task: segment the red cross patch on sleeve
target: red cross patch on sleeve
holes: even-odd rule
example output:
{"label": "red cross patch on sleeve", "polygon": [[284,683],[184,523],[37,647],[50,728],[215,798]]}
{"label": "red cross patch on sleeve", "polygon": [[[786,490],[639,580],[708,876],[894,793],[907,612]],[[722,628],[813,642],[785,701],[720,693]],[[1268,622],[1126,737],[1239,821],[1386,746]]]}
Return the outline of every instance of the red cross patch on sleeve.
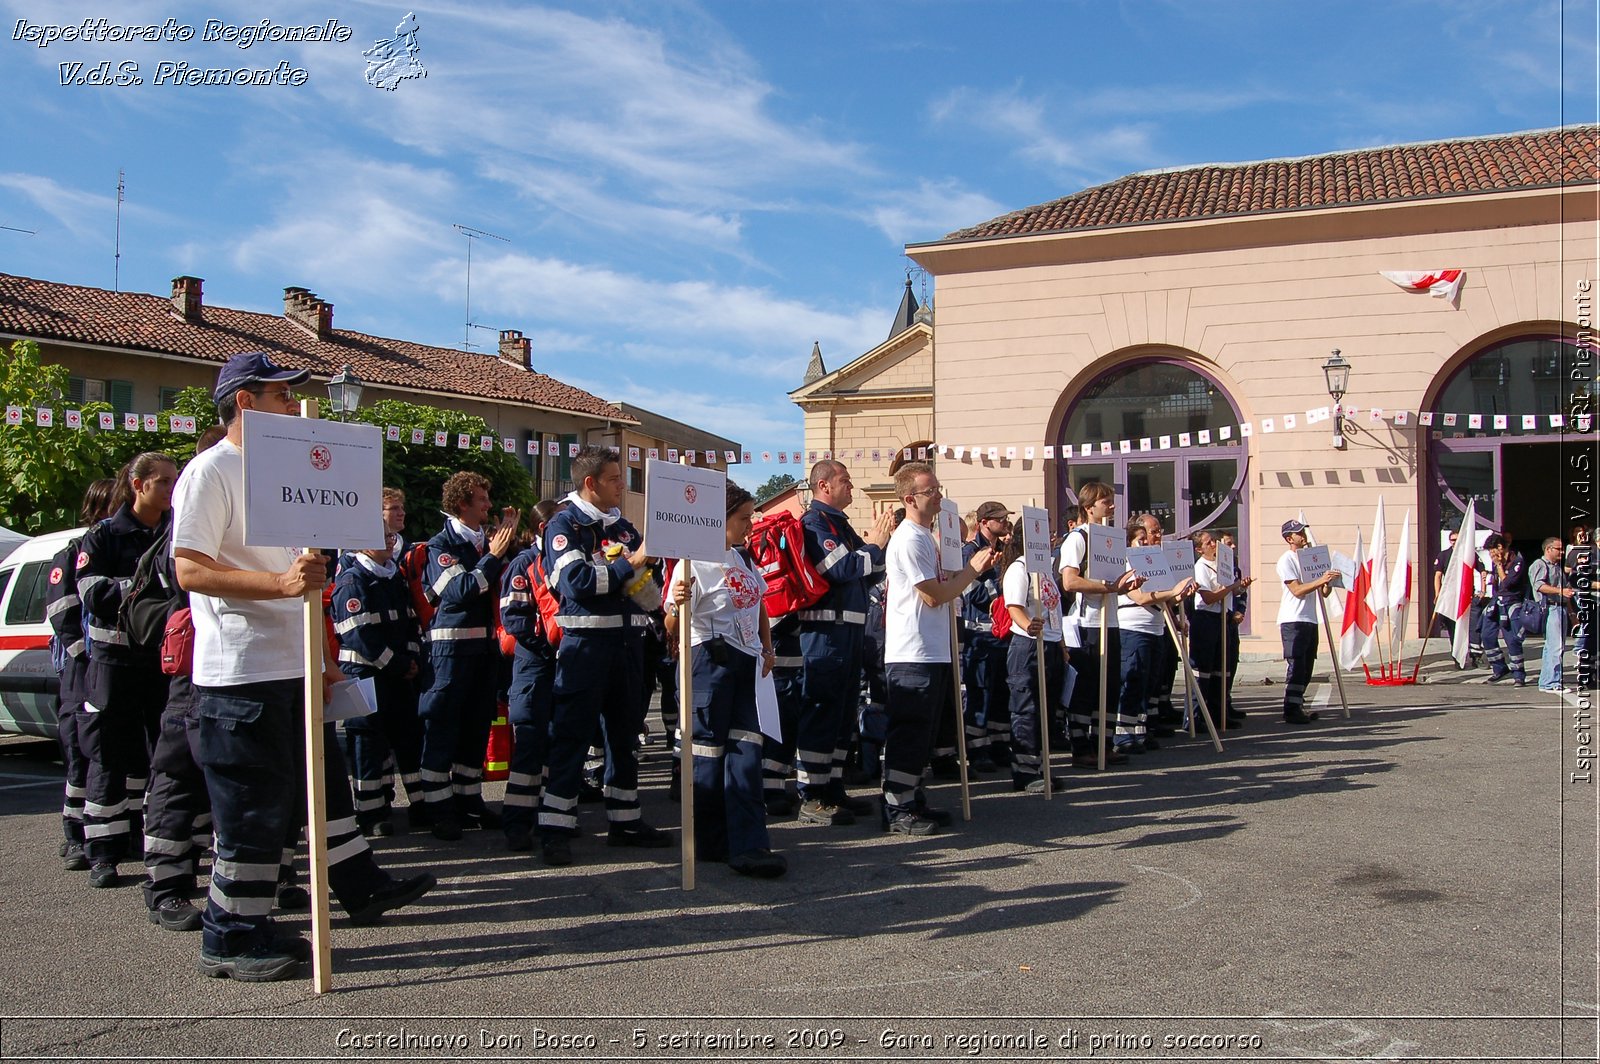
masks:
{"label": "red cross patch on sleeve", "polygon": [[523,575],[515,575],[512,580],[512,587],[517,590],[525,590],[528,586],[528,580]]}
{"label": "red cross patch on sleeve", "polygon": [[448,568],[455,565],[456,561],[452,555],[448,554],[442,554],[439,559],[439,564],[444,568]]}
{"label": "red cross patch on sleeve", "polygon": [[58,566],[52,569],[49,578],[49,583],[53,585],[59,584],[63,576],[63,569]]}
{"label": "red cross patch on sleeve", "polygon": [[76,561],[76,569],[80,570],[86,567],[89,563],[90,559],[87,553],[79,551]]}
{"label": "red cross patch on sleeve", "polygon": [[360,609],[361,604],[359,599],[355,598],[349,598],[345,604],[346,611],[352,614],[357,613]]}

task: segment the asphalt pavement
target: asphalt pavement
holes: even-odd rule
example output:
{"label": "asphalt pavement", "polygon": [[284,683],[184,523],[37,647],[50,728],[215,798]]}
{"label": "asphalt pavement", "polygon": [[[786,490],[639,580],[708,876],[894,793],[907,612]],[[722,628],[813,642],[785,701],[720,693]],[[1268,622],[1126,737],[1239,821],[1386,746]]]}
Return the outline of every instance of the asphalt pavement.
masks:
{"label": "asphalt pavement", "polygon": [[[601,808],[584,805],[573,867],[546,869],[535,854],[506,852],[498,833],[472,832],[455,845],[408,833],[373,843],[391,872],[435,871],[440,888],[375,928],[350,928],[334,907],[334,991],[314,996],[309,980],[251,985],[202,978],[194,969],[199,935],[163,932],[147,922],[136,883],[103,891],[59,867],[59,766],[48,743],[0,741],[0,987],[0,1059],[224,1060],[1150,1060],[1596,1060],[1597,796],[1578,699],[1495,685],[1431,659],[1417,687],[1371,687],[1347,677],[1348,719],[1322,660],[1309,698],[1323,719],[1301,729],[1280,722],[1279,662],[1247,662],[1235,694],[1249,716],[1218,755],[1205,740],[1178,739],[1105,774],[1068,768],[1053,800],[1013,793],[1001,776],[973,781],[971,821],[961,823],[959,785],[939,782],[929,797],[959,816],[954,829],[923,839],[889,838],[869,822],[839,829],[773,822],[773,843],[792,863],[786,878],[757,882],[702,864],[695,891],[682,891],[676,850],[607,850]],[[667,749],[656,742],[644,754],[645,818],[676,833],[677,807],[666,799]]]}

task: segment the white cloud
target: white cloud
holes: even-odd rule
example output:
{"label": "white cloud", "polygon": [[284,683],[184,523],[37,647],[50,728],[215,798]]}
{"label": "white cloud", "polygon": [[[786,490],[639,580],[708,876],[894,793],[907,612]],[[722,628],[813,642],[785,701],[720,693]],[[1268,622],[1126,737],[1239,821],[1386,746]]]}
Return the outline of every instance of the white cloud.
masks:
{"label": "white cloud", "polygon": [[[0,174],[0,189],[8,189],[28,200],[78,240],[103,241],[107,231],[106,222],[115,214],[116,197],[68,188],[47,176],[14,172]],[[17,228],[38,229],[34,224],[18,224]]]}
{"label": "white cloud", "polygon": [[936,123],[957,125],[989,133],[1011,143],[1014,154],[1056,172],[1085,176],[1104,176],[1108,171],[1134,169],[1155,165],[1159,158],[1151,142],[1152,126],[1148,123],[1116,123],[1097,129],[1075,130],[1066,113],[1077,108],[1077,101],[1054,103],[1042,97],[1028,97],[1016,88],[1004,91],[984,91],[959,87],[936,100],[929,112]]}
{"label": "white cloud", "polygon": [[1007,209],[989,197],[965,187],[956,179],[932,180],[922,179],[910,192],[899,192],[867,211],[867,219],[897,245],[932,239],[954,230],[975,224],[1003,213]]}

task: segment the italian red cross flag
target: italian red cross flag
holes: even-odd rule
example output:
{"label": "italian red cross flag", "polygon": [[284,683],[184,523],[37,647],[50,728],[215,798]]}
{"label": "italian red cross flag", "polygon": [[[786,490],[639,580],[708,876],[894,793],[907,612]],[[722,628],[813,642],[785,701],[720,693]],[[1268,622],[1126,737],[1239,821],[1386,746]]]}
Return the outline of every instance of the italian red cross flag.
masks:
{"label": "italian red cross flag", "polygon": [[1469,501],[1450,560],[1446,568],[1435,610],[1436,614],[1449,618],[1455,622],[1455,633],[1451,654],[1462,667],[1466,667],[1469,653],[1470,626],[1470,610],[1474,595],[1476,552],[1476,524],[1475,501]]}
{"label": "italian red cross flag", "polygon": [[1437,298],[1442,298],[1454,302],[1459,294],[1464,278],[1464,271],[1460,269],[1443,269],[1431,271],[1380,271],[1380,275],[1400,287],[1412,292],[1426,292]]}
{"label": "italian red cross flag", "polygon": [[1361,532],[1357,529],[1354,556],[1354,585],[1346,595],[1339,651],[1340,664],[1347,669],[1355,668],[1369,655],[1378,625],[1378,618],[1369,601],[1372,589],[1372,566],[1367,562]]}

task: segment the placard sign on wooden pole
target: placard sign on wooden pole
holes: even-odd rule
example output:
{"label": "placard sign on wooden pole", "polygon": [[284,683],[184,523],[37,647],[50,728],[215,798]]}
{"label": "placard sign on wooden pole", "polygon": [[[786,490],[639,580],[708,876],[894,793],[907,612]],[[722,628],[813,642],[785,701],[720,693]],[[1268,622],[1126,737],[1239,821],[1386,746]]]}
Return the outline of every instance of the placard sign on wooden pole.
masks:
{"label": "placard sign on wooden pole", "polygon": [[691,560],[722,562],[726,558],[726,475],[719,470],[689,466],[687,454],[679,465],[651,457],[646,463],[646,509],[643,537],[653,557],[674,557],[690,587],[689,600],[680,607],[678,621],[679,740],[682,890],[695,889],[696,858],[694,832],[692,613],[695,592],[689,577]]}
{"label": "placard sign on wooden pole", "polygon": [[[1310,583],[1334,568],[1328,547],[1310,545],[1295,552],[1301,574],[1301,583]],[[1348,718],[1350,714],[1338,659],[1339,647],[1333,636],[1331,624],[1323,596],[1317,591],[1317,606],[1333,660],[1331,671],[1334,677],[1337,691],[1340,698],[1343,717]],[[1305,531],[1309,541],[1311,534],[1309,527]]]}
{"label": "placard sign on wooden pole", "polygon": [[[1051,537],[1048,511],[1036,506],[1036,499],[1030,499],[1030,504],[1022,508],[1025,568],[1029,575],[1033,600],[1038,603],[1041,616],[1048,622],[1043,593],[1043,580],[1052,579]],[[1047,646],[1042,629],[1035,639],[1038,723],[1037,732],[1040,742],[1041,766],[1045,801],[1053,800],[1052,754],[1050,744],[1051,716],[1055,708],[1049,696],[1045,655]]]}
{"label": "placard sign on wooden pole", "polygon": [[243,452],[245,498],[244,539],[245,545],[350,550],[383,549],[385,542],[381,500],[383,431],[379,426],[316,420],[314,401],[307,401],[309,413],[302,417],[251,411],[243,411]]}
{"label": "placard sign on wooden pole", "polygon": [[[1115,583],[1126,570],[1126,534],[1115,527],[1090,524],[1086,527],[1088,554],[1086,575],[1088,579]],[[1098,753],[1098,769],[1103,771],[1107,764],[1107,725],[1108,671],[1107,620],[1108,610],[1117,609],[1116,595],[1102,596],[1099,629]]]}
{"label": "placard sign on wooden pole", "polygon": [[1173,579],[1170,567],[1169,555],[1163,547],[1141,547],[1133,546],[1127,548],[1127,564],[1145,581],[1141,590],[1148,593],[1167,592],[1180,585],[1181,581]]}
{"label": "placard sign on wooden pole", "polygon": [[[1227,730],[1227,713],[1229,697],[1228,636],[1232,597],[1231,593],[1222,601],[1220,641],[1221,652],[1220,671],[1221,678],[1220,695],[1220,716],[1222,730]],[[1236,580],[1234,549],[1219,541],[1217,543],[1216,567],[1219,584],[1224,587],[1231,586]]]}
{"label": "placard sign on wooden pole", "polygon": [[[1193,541],[1188,539],[1166,540],[1161,547],[1166,555],[1169,575],[1176,586],[1194,578],[1195,553]],[[1185,665],[1186,682],[1185,693],[1185,712],[1190,738],[1196,737],[1194,706],[1199,689],[1189,668],[1189,659],[1187,627],[1179,632],[1175,623],[1169,615],[1169,630],[1178,644],[1180,657]]]}
{"label": "placard sign on wooden pole", "polygon": [[[950,637],[953,701],[956,718],[957,753],[963,820],[971,821],[970,785],[965,728],[964,692],[962,686],[960,663],[961,653],[956,605],[952,604],[948,612]],[[938,515],[935,530],[938,541],[940,569],[945,572],[955,572],[963,567],[960,527],[961,516],[959,506],[953,499],[944,498]]]}
{"label": "placard sign on wooden pole", "polygon": [[[381,508],[382,473],[382,429],[369,425],[349,425],[319,421],[316,400],[303,400],[301,417],[244,411],[242,445],[245,499],[244,540],[248,546],[296,547],[308,551],[320,547],[371,549],[385,545]],[[319,995],[332,989],[331,946],[325,777],[323,685],[325,636],[321,588],[308,590],[302,600],[303,683],[306,808],[312,935],[313,991]]]}

